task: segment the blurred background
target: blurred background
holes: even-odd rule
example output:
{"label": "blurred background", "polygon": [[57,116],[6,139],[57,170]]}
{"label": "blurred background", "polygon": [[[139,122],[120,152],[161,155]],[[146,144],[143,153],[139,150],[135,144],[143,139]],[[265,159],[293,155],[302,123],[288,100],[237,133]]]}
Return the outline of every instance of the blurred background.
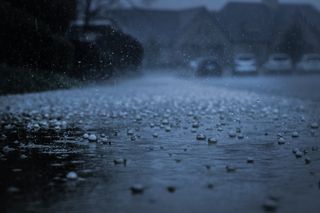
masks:
{"label": "blurred background", "polygon": [[320,171],[320,0],[97,0],[0,0],[0,188],[1,212],[160,212],[272,212],[291,213],[298,212],[319,213]]}
{"label": "blurred background", "polygon": [[184,1],[154,0],[61,0],[54,1],[38,0],[23,1],[19,0],[5,0],[0,3],[1,38],[0,47],[1,93],[18,93],[76,86],[88,82],[102,81],[121,76],[135,76],[147,71],[152,72],[166,69],[187,76],[268,74],[273,73],[301,73],[318,72],[320,68],[320,23],[319,0],[276,0],[234,1],[222,0]]}

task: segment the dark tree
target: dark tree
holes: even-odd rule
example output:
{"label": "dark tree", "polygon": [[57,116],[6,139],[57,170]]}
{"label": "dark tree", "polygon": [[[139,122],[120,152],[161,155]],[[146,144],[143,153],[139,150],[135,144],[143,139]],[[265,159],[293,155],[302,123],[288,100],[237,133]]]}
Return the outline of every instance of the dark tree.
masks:
{"label": "dark tree", "polygon": [[303,35],[303,33],[300,25],[296,24],[294,24],[285,32],[284,37],[282,41],[279,46],[279,50],[282,52],[286,53],[291,56],[294,61],[297,61],[305,51],[309,51],[311,50],[311,46],[307,43]]}
{"label": "dark tree", "polygon": [[[107,9],[108,10],[116,8],[121,8],[126,4],[133,8],[135,8],[138,6],[131,0],[77,0],[78,2],[78,16],[83,19],[85,27],[86,26],[88,26],[90,21],[96,16],[103,10]],[[150,6],[155,0],[141,0],[141,4],[146,6]],[[116,22],[110,17],[109,16],[110,21],[114,24],[116,24]]]}
{"label": "dark tree", "polygon": [[20,66],[36,70],[52,70],[65,72],[71,67],[73,55],[73,46],[64,38],[64,34],[69,25],[69,23],[74,16],[75,8],[75,2],[72,0],[68,1],[60,0],[53,1],[43,0],[30,0],[26,1],[22,0],[5,0],[0,5],[0,26],[1,30],[0,35],[0,43],[1,47],[0,54],[0,63],[5,63],[12,66]]}
{"label": "dark tree", "polygon": [[29,1],[23,0],[4,0],[9,2],[12,7],[19,9],[25,12],[34,17],[38,20],[40,20],[48,25],[52,32],[57,33],[64,33],[69,26],[71,20],[73,20],[76,16],[76,0],[27,0]]}

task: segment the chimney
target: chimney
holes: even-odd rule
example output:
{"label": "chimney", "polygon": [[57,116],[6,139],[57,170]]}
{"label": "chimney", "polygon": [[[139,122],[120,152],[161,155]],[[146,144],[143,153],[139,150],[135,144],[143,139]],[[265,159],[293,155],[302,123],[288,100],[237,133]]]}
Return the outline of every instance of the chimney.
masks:
{"label": "chimney", "polygon": [[261,2],[267,6],[272,9],[276,9],[279,5],[279,0],[262,0],[263,1]]}

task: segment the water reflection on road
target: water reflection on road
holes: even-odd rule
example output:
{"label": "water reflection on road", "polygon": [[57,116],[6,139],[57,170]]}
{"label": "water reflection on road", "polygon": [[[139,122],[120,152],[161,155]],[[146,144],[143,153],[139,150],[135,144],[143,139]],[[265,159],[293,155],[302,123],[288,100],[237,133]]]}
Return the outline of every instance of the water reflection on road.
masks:
{"label": "water reflection on road", "polygon": [[[260,212],[266,210],[286,212],[316,212],[320,207],[319,201],[320,161],[318,136],[319,132],[319,95],[313,91],[319,86],[320,78],[311,76],[299,77],[273,77],[210,79],[195,80],[161,76],[152,76],[120,83],[112,86],[97,86],[88,88],[23,95],[0,97],[1,123],[0,186],[2,199],[8,212],[17,212],[23,210],[34,212],[169,212],[235,212]],[[72,178],[68,177],[68,172],[75,172],[77,177]]]}

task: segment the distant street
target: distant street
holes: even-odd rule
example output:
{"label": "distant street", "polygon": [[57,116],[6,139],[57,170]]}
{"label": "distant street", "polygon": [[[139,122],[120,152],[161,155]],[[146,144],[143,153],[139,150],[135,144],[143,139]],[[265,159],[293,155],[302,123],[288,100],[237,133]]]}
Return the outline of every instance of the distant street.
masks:
{"label": "distant street", "polygon": [[8,212],[138,212],[244,212],[283,212],[290,213],[299,212],[318,213],[320,208],[320,127],[320,75],[233,77],[202,79],[184,78],[167,75],[153,74],[134,79],[77,89],[54,91],[22,95],[0,96],[0,197],[2,205]]}

